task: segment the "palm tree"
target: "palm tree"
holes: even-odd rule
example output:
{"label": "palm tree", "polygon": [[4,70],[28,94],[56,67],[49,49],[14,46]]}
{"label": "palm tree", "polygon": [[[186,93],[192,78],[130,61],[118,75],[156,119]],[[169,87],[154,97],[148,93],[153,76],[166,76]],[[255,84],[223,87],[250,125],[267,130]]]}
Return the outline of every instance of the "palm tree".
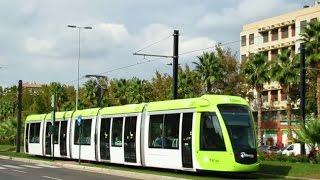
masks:
{"label": "palm tree", "polygon": [[16,135],[16,131],[17,123],[15,119],[10,119],[6,121],[5,121],[0,124],[0,144],[14,144],[15,142]]}
{"label": "palm tree", "polygon": [[314,150],[316,146],[320,146],[320,120],[319,118],[317,119],[310,119],[310,120],[306,122],[305,126],[301,124],[297,130],[295,130],[296,135],[297,133],[297,137],[296,141],[305,143],[306,144]]}
{"label": "palm tree", "polygon": [[294,58],[290,58],[291,56],[291,51],[287,49],[288,50],[284,50],[279,54],[278,54],[277,58],[272,61],[271,64],[271,70],[272,80],[276,81],[280,84],[284,91],[287,97],[287,103],[286,110],[288,122],[288,140],[292,140],[291,124],[292,108],[292,103],[290,95],[291,94],[292,88],[294,85],[298,84],[299,78],[299,62],[297,56]]}
{"label": "palm tree", "polygon": [[250,55],[248,60],[244,62],[244,64],[242,68],[242,74],[243,74],[245,78],[245,82],[253,89],[257,92],[257,104],[258,114],[257,121],[258,137],[261,145],[263,142],[263,137],[261,132],[262,102],[262,96],[261,96],[263,89],[263,85],[268,82],[270,81],[270,74],[269,70],[270,65],[267,58],[264,54],[260,53],[252,55]]}
{"label": "palm tree", "polygon": [[222,76],[222,68],[221,63],[219,59],[215,54],[214,52],[202,52],[204,53],[200,56],[198,56],[198,58],[199,62],[192,62],[196,65],[195,70],[198,73],[202,80],[205,84],[207,93],[212,93],[213,84],[218,81],[221,80]]}
{"label": "palm tree", "polygon": [[[320,23],[318,20],[316,21],[308,24],[303,34],[301,34],[302,38],[302,42],[305,44],[307,57],[307,63],[312,66],[317,67],[315,68],[320,69]],[[320,115],[320,71],[317,71],[317,94],[316,92],[317,100],[317,108],[318,118]]]}

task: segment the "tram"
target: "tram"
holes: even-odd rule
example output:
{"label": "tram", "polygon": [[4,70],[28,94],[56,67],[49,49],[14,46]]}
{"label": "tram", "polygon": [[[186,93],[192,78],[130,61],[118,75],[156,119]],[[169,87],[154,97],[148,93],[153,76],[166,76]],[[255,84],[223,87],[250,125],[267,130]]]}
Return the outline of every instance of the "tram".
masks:
{"label": "tram", "polygon": [[[259,166],[257,159],[256,141],[254,125],[252,114],[246,101],[241,97],[221,95],[204,95],[196,98],[173,100],[99,108],[87,109],[75,111],[59,112],[55,114],[56,119],[52,128],[52,113],[32,115],[27,116],[25,123],[24,140],[25,153],[33,155],[46,156],[54,156],[59,158],[78,159],[80,154],[81,160],[113,163],[138,166],[162,168],[190,171],[204,170],[228,172],[253,172],[258,170]],[[56,129],[52,137],[50,129]],[[81,118],[81,124],[76,120]]]}

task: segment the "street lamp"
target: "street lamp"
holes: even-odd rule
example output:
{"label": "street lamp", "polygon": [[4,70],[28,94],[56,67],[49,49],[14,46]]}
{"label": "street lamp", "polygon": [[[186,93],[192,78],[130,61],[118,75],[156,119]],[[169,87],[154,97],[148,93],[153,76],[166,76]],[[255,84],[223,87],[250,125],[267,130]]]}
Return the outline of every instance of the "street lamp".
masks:
{"label": "street lamp", "polygon": [[80,35],[81,29],[92,29],[92,27],[88,26],[79,26],[73,25],[69,25],[66,27],[73,28],[77,28],[78,30],[78,54],[77,69],[77,82],[76,97],[76,110],[78,110],[79,93],[79,77],[80,79],[79,74],[80,73],[79,70],[80,54],[80,46],[81,38],[80,40],[81,36]]}

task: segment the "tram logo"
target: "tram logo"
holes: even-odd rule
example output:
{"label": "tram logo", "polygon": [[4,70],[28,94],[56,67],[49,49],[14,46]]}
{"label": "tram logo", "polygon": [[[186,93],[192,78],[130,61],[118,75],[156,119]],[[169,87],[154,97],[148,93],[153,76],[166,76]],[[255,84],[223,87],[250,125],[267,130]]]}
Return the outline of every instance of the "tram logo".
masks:
{"label": "tram logo", "polygon": [[250,158],[254,158],[254,155],[252,154],[248,154],[245,152],[241,152],[240,154],[241,158],[246,158],[246,157]]}

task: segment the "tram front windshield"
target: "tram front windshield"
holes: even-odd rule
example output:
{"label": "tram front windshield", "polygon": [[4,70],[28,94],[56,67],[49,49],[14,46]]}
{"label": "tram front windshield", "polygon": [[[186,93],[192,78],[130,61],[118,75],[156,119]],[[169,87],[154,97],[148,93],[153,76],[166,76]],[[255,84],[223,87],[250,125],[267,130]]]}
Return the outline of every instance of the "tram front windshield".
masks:
{"label": "tram front windshield", "polygon": [[218,105],[218,108],[227,127],[228,132],[231,139],[232,144],[235,151],[238,151],[252,149],[256,149],[256,146],[254,132],[252,117],[250,111],[247,106],[239,105],[230,105],[225,104],[221,105]]}

